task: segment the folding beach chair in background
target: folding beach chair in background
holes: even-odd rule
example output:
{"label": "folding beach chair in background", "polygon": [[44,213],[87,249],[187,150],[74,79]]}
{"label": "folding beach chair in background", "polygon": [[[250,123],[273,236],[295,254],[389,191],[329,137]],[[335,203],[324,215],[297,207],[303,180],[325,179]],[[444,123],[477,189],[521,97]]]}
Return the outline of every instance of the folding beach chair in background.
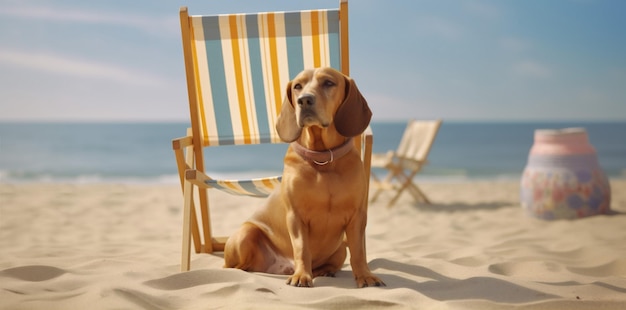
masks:
{"label": "folding beach chair in background", "polygon": [[384,179],[380,180],[372,172],[373,180],[373,186],[375,190],[370,201],[375,202],[384,190],[392,190],[395,194],[388,203],[387,207],[393,206],[405,189],[413,196],[415,200],[430,204],[430,202],[426,196],[414,182],[414,178],[428,162],[427,158],[440,126],[442,122],[441,120],[421,121],[411,120],[408,123],[396,152],[390,151],[384,154],[372,154],[371,168],[383,168],[387,170],[387,175]]}
{"label": "folding beach chair in background", "polygon": [[[186,7],[181,8],[180,17],[191,123],[187,136],[172,140],[184,197],[184,212],[181,270],[189,270],[191,239],[196,253],[209,253],[223,250],[227,237],[214,237],[211,228],[208,189],[219,189],[234,194],[264,197],[280,184],[280,176],[249,180],[215,180],[208,176],[205,169],[203,148],[230,145],[245,145],[281,142],[275,130],[275,122],[279,113],[288,82],[304,69],[330,66],[349,76],[348,19],[348,0],[340,0],[340,8],[291,12],[273,12],[207,16],[189,15]],[[369,180],[372,139],[371,130],[354,141],[362,155]]]}

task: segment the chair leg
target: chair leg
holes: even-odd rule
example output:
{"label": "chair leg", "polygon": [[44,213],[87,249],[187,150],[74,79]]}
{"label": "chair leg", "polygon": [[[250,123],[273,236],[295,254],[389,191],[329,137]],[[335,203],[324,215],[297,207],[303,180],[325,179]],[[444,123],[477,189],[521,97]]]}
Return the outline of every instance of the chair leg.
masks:
{"label": "chair leg", "polygon": [[374,173],[371,173],[372,178],[374,187],[376,187],[375,191],[372,195],[372,197],[370,200],[370,202],[375,202],[382,191],[382,186],[381,182],[378,178]]}
{"label": "chair leg", "polygon": [[183,222],[182,248],[181,267],[181,271],[186,271],[190,270],[191,227],[192,218],[191,214],[192,212],[191,208],[193,207],[193,188],[191,183],[185,180],[184,189],[184,199]]}
{"label": "chair leg", "polygon": [[430,200],[428,198],[418,186],[412,183],[409,187],[409,192],[411,192],[416,200],[420,200],[425,203],[427,204],[431,204]]}
{"label": "chair leg", "polygon": [[416,189],[416,185],[413,183],[412,178],[405,176],[405,179],[407,183],[407,185],[406,189],[408,189],[409,194],[411,194],[412,195],[414,200],[417,201],[421,201],[422,199],[422,194],[420,190],[418,189]]}
{"label": "chair leg", "polygon": [[389,172],[383,180],[381,182],[372,172],[372,174],[374,181],[374,185],[376,186],[376,190],[372,196],[372,197],[369,202],[375,202],[379,196],[386,188],[387,187],[392,187],[393,185],[391,182],[396,174],[397,174],[397,170],[393,169],[389,171]]}
{"label": "chair leg", "polygon": [[184,176],[184,169],[194,167],[194,162],[195,156],[193,150],[193,146],[187,146],[184,155],[184,161],[182,161],[183,153],[181,150],[177,151],[177,158],[181,180],[183,193],[183,223],[182,242],[181,265],[181,271],[186,271],[190,270],[190,255],[192,235],[193,232],[193,239],[196,252],[199,252],[200,246],[200,241],[195,210],[194,201],[193,184],[186,180]]}
{"label": "chair leg", "polygon": [[391,208],[396,202],[398,200],[402,193],[409,185],[410,179],[409,181],[405,181],[397,191],[393,198],[391,199],[387,205],[387,208]]}
{"label": "chair leg", "polygon": [[203,231],[202,230],[204,241],[204,246],[201,251],[205,253],[210,253],[214,252],[212,239],[213,241],[211,222],[207,189],[199,188],[198,190],[200,209],[201,223],[203,223],[202,227]]}
{"label": "chair leg", "polygon": [[191,237],[192,235],[191,241],[193,242],[195,253],[201,253],[202,248],[202,244],[200,236],[200,231],[198,225],[198,221],[196,213],[196,209],[194,200],[192,200],[191,205]]}
{"label": "chair leg", "polygon": [[408,185],[409,192],[414,198],[416,202],[423,202],[427,204],[431,204],[431,203],[427,197],[421,190],[413,181],[414,177],[418,174],[421,169],[421,167],[418,168],[414,170],[412,170],[409,176],[404,175],[404,176],[408,182],[409,186]]}
{"label": "chair leg", "polygon": [[410,193],[416,201],[423,200],[425,203],[430,204],[430,202],[420,189],[413,183],[413,179],[420,169],[415,169],[417,170],[413,170],[407,176],[403,171],[399,171],[396,177],[398,181],[402,180],[402,183],[396,194],[393,198],[388,205],[388,208],[392,206],[400,196],[404,190],[408,188]]}
{"label": "chair leg", "polygon": [[[431,203],[425,194],[420,190],[418,186],[413,183],[413,179],[421,169],[421,167],[411,171],[408,175],[401,168],[396,166],[397,167],[389,167],[389,172],[383,181],[381,181],[373,174],[374,183],[377,188],[370,200],[371,202],[375,201],[386,187],[390,187],[391,189],[395,189],[398,187],[393,197],[386,206],[390,209],[397,201],[406,188],[417,202],[422,201],[427,204],[431,204]],[[392,182],[394,178],[398,183]]]}

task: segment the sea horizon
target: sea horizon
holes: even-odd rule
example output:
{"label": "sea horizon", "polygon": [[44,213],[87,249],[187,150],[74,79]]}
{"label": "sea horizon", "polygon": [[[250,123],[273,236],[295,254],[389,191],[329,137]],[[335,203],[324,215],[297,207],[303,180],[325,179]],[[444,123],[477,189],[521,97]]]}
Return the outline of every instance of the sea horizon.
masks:
{"label": "sea horizon", "polygon": [[[64,182],[75,183],[122,183],[175,184],[179,182],[170,140],[184,135],[188,124],[183,121],[32,121],[0,121],[0,183]],[[597,150],[600,164],[609,178],[626,178],[626,144],[622,139],[626,134],[626,121],[598,120],[573,121],[569,120],[543,121],[502,121],[444,120],[429,157],[429,163],[416,178],[431,182],[459,182],[477,180],[519,180],[531,146],[535,129],[578,127],[587,128],[591,143]],[[208,173],[215,178],[256,177],[281,174],[283,157],[287,144],[272,145],[245,146],[246,150],[238,146],[205,149],[205,159]],[[371,125],[374,133],[374,153],[382,153],[396,149],[407,121],[395,120],[374,120]],[[380,177],[385,172],[375,168],[374,173]]]}

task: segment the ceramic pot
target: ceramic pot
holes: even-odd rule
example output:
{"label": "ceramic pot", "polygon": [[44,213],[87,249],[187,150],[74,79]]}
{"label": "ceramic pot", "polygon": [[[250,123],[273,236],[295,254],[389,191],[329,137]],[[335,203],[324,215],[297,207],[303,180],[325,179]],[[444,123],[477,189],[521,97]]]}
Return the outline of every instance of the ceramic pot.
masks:
{"label": "ceramic pot", "polygon": [[558,130],[539,129],[534,132],[534,143],[530,150],[527,163],[522,176],[520,197],[522,207],[529,215],[546,220],[561,219],[574,219],[599,214],[604,214],[610,211],[610,186],[607,178],[599,165],[596,151],[589,142],[587,133],[584,128],[569,128]]}

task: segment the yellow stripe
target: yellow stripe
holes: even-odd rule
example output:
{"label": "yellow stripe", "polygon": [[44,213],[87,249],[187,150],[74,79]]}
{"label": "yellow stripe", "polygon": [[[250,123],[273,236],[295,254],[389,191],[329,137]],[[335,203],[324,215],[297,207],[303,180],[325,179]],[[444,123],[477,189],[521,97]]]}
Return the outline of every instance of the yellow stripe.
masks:
{"label": "yellow stripe", "polygon": [[[319,12],[317,11],[312,11],[311,14],[311,28],[312,34],[311,32],[313,43],[313,50],[316,51],[320,51],[320,47],[319,26]],[[321,62],[319,53],[314,53],[314,67],[319,67],[321,66]]]}
{"label": "yellow stripe", "polygon": [[233,63],[236,76],[235,81],[236,83],[237,97],[242,125],[242,127],[245,144],[250,144],[250,129],[244,90],[242,69],[241,62],[241,49],[239,45],[237,16],[232,14],[229,18],[231,42],[231,46],[233,51]]}
{"label": "yellow stripe", "polygon": [[242,191],[242,189],[234,184],[233,182],[227,181],[222,181],[222,186],[226,187],[232,190],[241,193],[246,191]]}
{"label": "yellow stripe", "polygon": [[273,77],[271,80],[273,84],[274,98],[275,98],[274,102],[276,102],[276,116],[280,113],[282,107],[281,94],[281,88],[280,84],[278,63],[277,46],[276,38],[275,19],[275,14],[270,12],[267,16],[267,25],[269,44],[269,49],[271,72]]}
{"label": "yellow stripe", "polygon": [[269,189],[273,189],[274,188],[274,184],[272,183],[270,179],[263,179],[261,180],[262,182],[264,187]]}

